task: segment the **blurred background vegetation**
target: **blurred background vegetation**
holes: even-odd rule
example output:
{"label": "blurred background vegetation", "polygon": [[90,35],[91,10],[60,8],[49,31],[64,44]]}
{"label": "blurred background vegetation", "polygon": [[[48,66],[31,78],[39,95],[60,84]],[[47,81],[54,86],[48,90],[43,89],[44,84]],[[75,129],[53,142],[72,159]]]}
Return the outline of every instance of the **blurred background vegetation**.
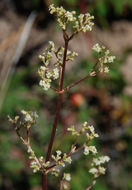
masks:
{"label": "blurred background vegetation", "polygon": [[[115,63],[111,66],[109,76],[104,76],[100,75],[92,78],[68,92],[64,97],[63,105],[60,117],[59,126],[53,152],[57,148],[67,151],[72,141],[71,137],[66,134],[66,128],[74,123],[77,125],[86,120],[93,124],[101,137],[95,143],[101,152],[110,156],[111,160],[108,165],[107,174],[99,178],[97,184],[92,188],[98,190],[132,190],[132,184],[132,117],[132,27],[132,0],[62,0],[1,0],[0,3],[0,114],[0,190],[41,190],[41,176],[38,174],[32,174],[29,165],[25,148],[18,139],[13,129],[7,119],[7,115],[14,116],[19,113],[21,109],[36,110],[39,115],[38,123],[32,130],[32,144],[35,150],[38,155],[45,155],[54,117],[57,95],[50,90],[44,93],[38,85],[39,79],[37,72],[40,63],[37,55],[43,52],[49,40],[54,40],[58,46],[63,43],[61,32],[58,27],[53,16],[50,16],[48,12],[48,5],[52,3],[56,5],[63,5],[65,9],[71,10],[75,10],[79,13],[89,12],[95,16],[95,24],[93,33],[82,34],[75,38],[69,47],[81,54],[73,64],[68,63],[65,81],[65,86],[87,74],[92,65],[96,60],[96,56],[91,53],[90,49],[94,43],[100,42],[110,49],[117,58]],[[91,176],[88,176],[89,161],[80,153],[75,159],[71,167],[67,167],[65,171],[71,171],[72,177],[71,186],[71,190],[84,190],[91,181]],[[56,178],[49,176],[49,189],[52,190],[58,189]],[[76,77],[72,74],[76,72]]]}

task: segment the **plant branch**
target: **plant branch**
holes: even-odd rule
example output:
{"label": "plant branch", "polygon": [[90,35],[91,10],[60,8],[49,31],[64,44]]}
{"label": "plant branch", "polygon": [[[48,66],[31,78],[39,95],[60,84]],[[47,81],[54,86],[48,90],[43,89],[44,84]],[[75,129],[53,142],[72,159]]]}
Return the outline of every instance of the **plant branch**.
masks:
{"label": "plant branch", "polygon": [[94,72],[94,70],[96,67],[98,63],[98,61],[93,67],[93,68],[88,75],[83,78],[80,80],[70,85],[63,89],[63,92],[65,92],[69,90],[71,88],[79,84],[85,80],[91,77],[91,76],[95,76],[97,73],[98,72]]}
{"label": "plant branch", "polygon": [[52,86],[50,86],[51,89],[58,93],[59,93],[59,90]]}
{"label": "plant branch", "polygon": [[[21,135],[20,136],[19,129],[15,129],[16,131],[16,133],[20,139],[27,148],[29,150],[31,150],[29,151],[33,153],[33,151],[30,144],[29,133],[29,128],[27,131],[27,136],[28,134],[27,139],[26,141]],[[36,156],[35,155],[34,159],[41,169],[41,164]]]}
{"label": "plant branch", "polygon": [[94,178],[92,184],[85,190],[90,190],[96,183],[96,178]]}
{"label": "plant branch", "polygon": [[[69,154],[68,152],[66,156],[68,158],[70,156],[75,153],[79,151],[79,150],[84,148],[85,144],[88,144],[89,142],[89,140],[85,143],[80,146],[81,147],[76,148],[76,144],[78,139],[78,136],[77,136],[72,146],[70,152],[69,150]],[[46,172],[48,172],[52,169],[58,165],[56,163],[47,168]],[[62,161],[63,160],[63,156],[62,158],[58,161]],[[73,152],[73,148],[75,147],[75,149]]]}
{"label": "plant branch", "polygon": [[[46,162],[49,161],[51,154],[53,144],[55,135],[58,122],[60,110],[62,102],[62,94],[59,94],[57,106],[55,117],[54,121],[53,126],[52,132],[49,145],[48,148],[47,154],[46,157]],[[66,62],[66,57],[68,48],[68,44],[67,35],[65,31],[63,31],[63,35],[65,42],[65,48],[64,52],[63,61],[62,69],[60,79],[60,84],[59,91],[62,91],[64,79],[65,68]]]}
{"label": "plant branch", "polygon": [[77,33],[78,35],[78,31],[74,32],[69,38],[70,41]]}
{"label": "plant branch", "polygon": [[54,121],[51,135],[49,144],[47,153],[46,158],[45,162],[46,160],[46,162],[50,160],[51,153],[54,140],[57,126],[59,117],[60,110],[62,102],[62,94],[59,94],[57,106],[55,117]]}

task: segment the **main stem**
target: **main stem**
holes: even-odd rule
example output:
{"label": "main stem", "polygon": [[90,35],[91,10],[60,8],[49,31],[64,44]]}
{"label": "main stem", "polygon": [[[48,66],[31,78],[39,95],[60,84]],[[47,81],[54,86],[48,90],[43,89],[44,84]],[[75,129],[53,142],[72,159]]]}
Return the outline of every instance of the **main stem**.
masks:
{"label": "main stem", "polygon": [[[55,117],[54,121],[51,135],[50,140],[48,147],[48,149],[45,162],[49,161],[51,156],[51,153],[55,137],[57,127],[60,113],[61,106],[62,104],[63,94],[61,93],[59,93],[57,105]],[[63,88],[64,77],[65,71],[66,59],[68,47],[68,44],[69,40],[67,35],[65,31],[63,31],[63,36],[65,43],[63,60],[61,72],[60,77],[59,91],[61,92]],[[43,180],[42,178],[43,182],[42,185],[43,190],[48,190],[47,186],[47,182],[46,175],[47,174],[43,173]]]}

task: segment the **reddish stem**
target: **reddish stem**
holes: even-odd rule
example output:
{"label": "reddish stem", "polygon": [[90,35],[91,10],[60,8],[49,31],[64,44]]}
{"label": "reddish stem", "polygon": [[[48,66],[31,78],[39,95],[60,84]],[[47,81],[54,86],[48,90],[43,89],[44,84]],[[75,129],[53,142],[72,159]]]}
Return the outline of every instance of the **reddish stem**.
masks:
{"label": "reddish stem", "polygon": [[57,126],[59,117],[60,110],[62,102],[62,94],[59,94],[57,107],[56,111],[55,118],[53,125],[52,131],[49,144],[47,153],[46,158],[45,162],[46,160],[46,162],[49,161],[51,153],[54,140]]}
{"label": "reddish stem", "polygon": [[[93,74],[94,70],[96,67],[98,63],[98,61],[93,67],[89,74],[80,80],[74,83],[63,89],[63,92],[65,92],[69,90],[71,88],[79,84],[83,81],[91,77],[91,76],[95,76]],[[97,73],[98,72],[94,73],[97,74]]]}
{"label": "reddish stem", "polygon": [[50,86],[51,89],[58,93],[59,93],[59,90],[52,86]]}
{"label": "reddish stem", "polygon": [[85,190],[90,190],[96,183],[96,178],[94,178],[92,184]]}
{"label": "reddish stem", "polygon": [[45,173],[43,173],[42,178],[42,189],[44,190],[48,190],[47,185],[47,177]]}
{"label": "reddish stem", "polygon": [[[45,160],[46,162],[50,160],[51,154],[52,149],[55,137],[57,126],[59,118],[60,111],[62,103],[63,95],[61,92],[58,97],[58,100],[56,112],[54,121],[51,135],[50,140],[48,147],[47,155],[46,156],[46,160]],[[68,48],[68,44],[69,40],[67,35],[65,31],[63,31],[63,36],[65,43],[65,47],[63,59],[62,70],[61,69],[60,80],[59,91],[62,91],[63,87],[64,77],[65,72],[66,60],[67,52]],[[48,190],[47,185],[46,175],[44,172],[43,177],[43,190]]]}

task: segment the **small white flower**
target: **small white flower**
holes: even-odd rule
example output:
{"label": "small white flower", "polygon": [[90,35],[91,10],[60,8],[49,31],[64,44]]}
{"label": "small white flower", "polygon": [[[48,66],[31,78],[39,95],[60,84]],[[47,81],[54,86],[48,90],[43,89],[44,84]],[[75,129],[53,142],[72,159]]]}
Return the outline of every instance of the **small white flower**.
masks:
{"label": "small white flower", "polygon": [[98,172],[97,168],[92,168],[89,170],[89,174],[90,173],[94,175],[98,173]]}
{"label": "small white flower", "polygon": [[89,147],[89,152],[90,150],[93,154],[97,154],[97,150],[95,146],[89,146],[88,149]]}
{"label": "small white flower", "polygon": [[105,174],[106,168],[105,168],[101,166],[100,165],[98,169],[100,174]]}
{"label": "small white flower", "polygon": [[91,133],[94,133],[95,131],[94,127],[91,125],[92,126],[88,126],[88,130],[89,129]]}
{"label": "small white flower", "polygon": [[94,133],[94,137],[96,137],[96,138],[100,136],[96,133]]}
{"label": "small white flower", "polygon": [[28,114],[27,113],[27,111],[23,110],[21,110],[21,113],[24,115]]}
{"label": "small white flower", "polygon": [[43,90],[48,90],[50,87],[51,80],[50,79],[46,79],[44,80],[40,80],[39,85],[43,87],[45,89]]}
{"label": "small white flower", "polygon": [[42,66],[39,68],[43,71],[47,70],[46,69],[46,67]]}
{"label": "small white flower", "polygon": [[53,168],[52,171],[52,175],[56,176],[57,177],[58,177],[60,170],[55,168]]}
{"label": "small white flower", "polygon": [[54,68],[56,69],[53,69],[53,77],[54,79],[58,79],[59,77],[59,72],[58,68]]}
{"label": "small white flower", "polygon": [[114,56],[109,56],[108,59],[108,63],[110,63],[114,62],[114,61],[116,57]]}
{"label": "small white flower", "polygon": [[38,118],[38,114],[36,112],[32,112],[32,116],[36,119]]}
{"label": "small white flower", "polygon": [[70,181],[71,179],[71,175],[68,173],[64,173],[63,175],[63,179],[67,180],[65,181]]}
{"label": "small white flower", "polygon": [[33,161],[29,164],[32,166],[37,164],[36,161]]}
{"label": "small white flower", "polygon": [[44,56],[40,55],[39,54],[39,59],[44,62],[45,58]]}
{"label": "small white flower", "polygon": [[76,152],[76,146],[72,146],[71,152],[73,153]]}
{"label": "small white flower", "polygon": [[67,16],[68,21],[70,21],[71,22],[76,20],[76,17],[74,17],[72,12],[67,11],[65,14],[66,18]]}
{"label": "small white flower", "polygon": [[21,113],[25,116],[24,120],[27,122],[32,122],[33,120],[33,119],[29,112],[24,110],[22,110]]}
{"label": "small white flower", "polygon": [[56,151],[57,155],[59,155],[59,156],[63,153],[59,150]]}
{"label": "small white flower", "polygon": [[94,45],[92,49],[97,52],[100,53],[101,52],[101,48],[99,44],[98,43]]}
{"label": "small white flower", "polygon": [[86,138],[87,136],[88,141],[93,139],[94,137],[95,136],[88,134],[90,133],[86,133]]}
{"label": "small white flower", "polygon": [[103,158],[101,158],[105,161],[103,162],[109,162],[110,161],[110,157],[108,156],[103,156]]}
{"label": "small white flower", "polygon": [[49,166],[50,164],[50,162],[48,161],[44,163],[43,164],[44,169],[45,168]]}
{"label": "small white flower", "polygon": [[97,167],[98,166],[107,162],[109,162],[110,159],[109,156],[101,156],[98,158],[94,158],[93,161],[93,165],[94,163]]}
{"label": "small white flower", "polygon": [[55,45],[53,41],[49,41],[49,45],[51,46],[51,51],[55,51]]}
{"label": "small white flower", "polygon": [[78,56],[78,53],[77,52],[73,52],[72,55],[73,57]]}
{"label": "small white flower", "polygon": [[46,76],[48,79],[52,77],[52,72],[51,71],[47,71],[46,74]]}
{"label": "small white flower", "polygon": [[89,148],[90,147],[86,146],[84,148],[84,155],[88,155],[89,153]]}
{"label": "small white flower", "polygon": [[56,11],[56,7],[55,9],[54,4],[52,4],[49,6],[49,10],[51,14],[55,13]]}
{"label": "small white flower", "polygon": [[109,68],[108,67],[104,67],[104,73],[108,73],[109,72]]}
{"label": "small white flower", "polygon": [[44,159],[42,155],[39,159],[39,160],[41,163]]}
{"label": "small white flower", "polygon": [[25,121],[29,122],[27,121],[32,121],[32,116],[31,118],[30,114],[26,114],[25,119]]}
{"label": "small white flower", "polygon": [[88,123],[86,120],[83,124],[84,127],[86,127]]}
{"label": "small white flower", "polygon": [[32,151],[31,147],[28,147],[27,153],[28,151],[28,153],[32,153]]}
{"label": "small white flower", "polygon": [[93,161],[93,163],[97,166],[101,164],[101,162],[99,158],[94,158]]}
{"label": "small white flower", "polygon": [[65,160],[66,163],[67,161],[70,165],[72,161],[71,157],[67,157]]}

